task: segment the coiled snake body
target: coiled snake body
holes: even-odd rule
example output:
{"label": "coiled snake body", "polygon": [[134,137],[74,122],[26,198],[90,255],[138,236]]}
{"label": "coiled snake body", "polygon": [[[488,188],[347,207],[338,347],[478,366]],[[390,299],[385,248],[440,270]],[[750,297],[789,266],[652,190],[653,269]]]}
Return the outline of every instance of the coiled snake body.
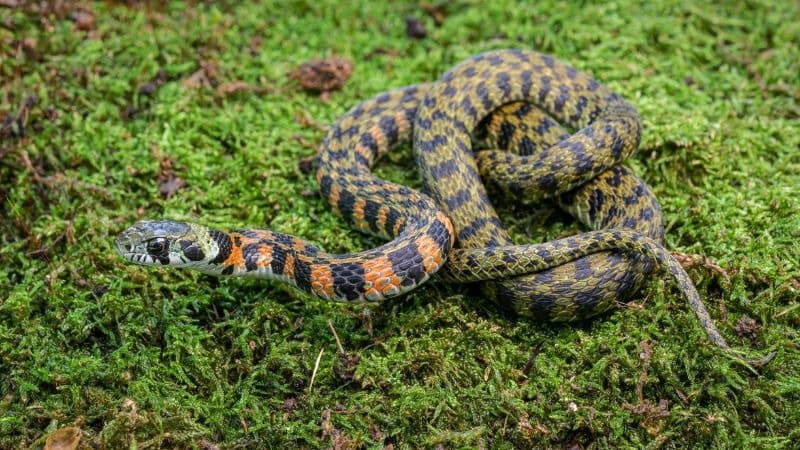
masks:
{"label": "coiled snake body", "polygon": [[[724,349],[728,347],[711,320],[686,272],[661,244],[664,226],[658,202],[645,183],[619,164],[639,146],[641,120],[634,107],[594,79],[546,55],[524,50],[499,50],[478,55],[454,67],[436,83],[411,86],[378,95],[350,110],[333,125],[323,142],[316,177],[321,193],[335,211],[359,229],[391,240],[380,247],[353,254],[332,254],[301,238],[266,230],[218,230],[195,224],[171,221],[140,221],[117,237],[116,248],[124,258],[139,264],[187,267],[211,274],[278,279],[324,299],[376,301],[400,295],[420,285],[437,271],[445,281],[481,282],[485,292],[522,314],[566,322],[602,313],[631,294],[658,262],[671,273],[711,340]],[[490,202],[480,176],[508,195],[529,200],[557,195],[559,203],[593,231],[543,244],[513,245]],[[415,156],[427,195],[375,177],[369,168],[393,147],[411,137]],[[570,135],[559,122],[578,131]]]}

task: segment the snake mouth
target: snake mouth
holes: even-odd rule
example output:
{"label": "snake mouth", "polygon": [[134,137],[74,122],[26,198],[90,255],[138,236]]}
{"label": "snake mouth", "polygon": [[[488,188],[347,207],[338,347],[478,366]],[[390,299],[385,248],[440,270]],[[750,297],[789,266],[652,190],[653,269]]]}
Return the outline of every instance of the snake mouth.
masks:
{"label": "snake mouth", "polygon": [[155,263],[155,258],[150,257],[150,255],[135,251],[135,247],[133,244],[121,242],[118,238],[114,244],[116,252],[123,258],[129,261],[137,264],[148,265]]}
{"label": "snake mouth", "polygon": [[145,253],[135,251],[135,246],[128,244],[123,244],[115,241],[116,252],[123,258],[133,263],[141,265],[169,265],[171,262],[169,257],[159,257]]}
{"label": "snake mouth", "polygon": [[137,238],[141,238],[132,228],[124,232],[117,237],[114,242],[115,249],[118,254],[125,259],[131,262],[142,265],[154,265],[162,261],[152,255],[142,251],[142,246],[136,244]]}
{"label": "snake mouth", "polygon": [[133,260],[133,257],[141,252],[136,252],[136,246],[131,238],[130,239],[129,232],[131,230],[127,230],[127,231],[120,234],[114,241],[114,247],[117,253],[124,258],[129,260]]}
{"label": "snake mouth", "polygon": [[132,244],[121,243],[118,238],[114,243],[115,249],[119,255],[124,257],[127,259],[130,255],[134,254],[133,250],[134,248]]}
{"label": "snake mouth", "polygon": [[114,242],[114,247],[117,253],[121,256],[126,259],[131,260],[131,257],[135,254],[134,250],[134,246],[129,243],[120,242],[122,241],[118,238]]}
{"label": "snake mouth", "polygon": [[159,261],[155,258],[151,256],[146,254],[136,253],[120,253],[121,256],[131,262],[142,265],[154,265]]}

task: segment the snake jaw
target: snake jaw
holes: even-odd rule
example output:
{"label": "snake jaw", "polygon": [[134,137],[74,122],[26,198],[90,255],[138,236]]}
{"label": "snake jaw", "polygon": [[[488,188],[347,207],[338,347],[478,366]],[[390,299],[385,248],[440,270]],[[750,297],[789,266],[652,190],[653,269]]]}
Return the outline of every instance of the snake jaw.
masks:
{"label": "snake jaw", "polygon": [[119,255],[131,262],[142,265],[166,265],[178,267],[185,267],[195,265],[200,260],[204,260],[207,256],[198,246],[194,227],[187,223],[163,220],[165,221],[140,221],[121,233],[115,240],[115,248]]}

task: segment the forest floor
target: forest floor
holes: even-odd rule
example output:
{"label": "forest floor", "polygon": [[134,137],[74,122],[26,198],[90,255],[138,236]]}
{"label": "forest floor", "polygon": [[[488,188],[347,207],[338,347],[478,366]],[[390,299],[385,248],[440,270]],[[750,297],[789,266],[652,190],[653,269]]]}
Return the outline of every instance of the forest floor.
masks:
{"label": "forest floor", "polygon": [[[569,2],[352,2],[331,0],[271,2],[171,2],[157,7],[137,2],[74,3],[0,0],[0,448],[38,448],[60,444],[89,448],[540,448],[644,447],[793,448],[800,439],[800,302],[800,3],[720,2],[627,1],[580,5]],[[321,301],[276,282],[226,279],[128,264],[113,251],[113,238],[137,219],[165,217],[223,227],[260,227],[302,236],[333,252],[352,252],[380,244],[378,239],[356,233],[321,200],[308,165],[331,122],[358,103],[388,89],[435,79],[459,61],[486,50],[515,47],[546,52],[598,78],[635,104],[644,120],[641,150],[626,162],[656,192],[665,214],[667,246],[683,258],[716,324],[734,348],[752,356],[778,351],[771,365],[755,370],[710,343],[668,275],[657,271],[628,307],[583,324],[555,325],[517,318],[470,288],[433,281],[403,297],[374,306]],[[529,206],[497,199],[500,215],[518,242],[544,241],[577,233],[581,227],[549,203]],[[348,60],[353,70],[340,89],[322,95],[307,92],[292,74],[304,62],[333,56]],[[421,184],[406,147],[379,164],[378,175],[417,188]]]}

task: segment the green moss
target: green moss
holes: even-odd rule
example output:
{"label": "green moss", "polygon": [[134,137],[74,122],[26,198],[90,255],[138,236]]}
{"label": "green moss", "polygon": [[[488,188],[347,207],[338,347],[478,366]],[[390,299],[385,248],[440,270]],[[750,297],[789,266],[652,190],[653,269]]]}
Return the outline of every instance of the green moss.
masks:
{"label": "green moss", "polygon": [[[707,6],[665,1],[586,4],[539,2],[534,6],[505,1],[447,3],[441,27],[414,2],[288,2],[216,6],[175,3],[159,8],[104,3],[87,5],[96,19],[90,31],[79,31],[71,19],[79,8],[71,4],[43,12],[34,6],[0,7],[0,121],[15,115],[26,96],[37,95],[22,138],[2,134],[0,150],[0,448],[41,447],[48,432],[72,424],[83,429],[84,443],[133,448],[343,446],[448,447],[678,447],[791,448],[800,438],[800,365],[797,351],[800,277],[799,151],[800,11],[794,2],[720,2]],[[733,327],[740,317],[753,317],[763,326],[757,341],[780,352],[773,364],[754,373],[708,344],[694,317],[665,277],[656,277],[631,307],[587,324],[556,326],[515,319],[471,291],[434,282],[401,299],[375,307],[324,303],[274,283],[213,279],[184,272],[147,269],[126,264],[111,249],[112,237],[139,217],[172,217],[222,226],[265,227],[306,237],[333,251],[354,251],[378,243],[354,233],[314,195],[315,183],[297,164],[312,155],[324,132],[302,118],[328,125],[357,102],[390,88],[434,79],[453,64],[485,49],[523,46],[547,52],[592,73],[636,104],[647,126],[641,150],[629,163],[658,194],[667,219],[667,241],[671,249],[710,257],[729,271],[731,283],[703,266],[689,271],[721,329],[735,347],[757,353],[749,339],[737,337]],[[356,69],[343,89],[324,102],[287,80],[287,73],[305,60],[333,54],[352,60]],[[502,206],[513,234],[521,240],[544,240],[576,231],[578,227],[538,208],[529,216],[510,204]],[[216,67],[216,83],[242,81],[260,90],[223,95],[210,88],[188,88],[182,82],[208,63]],[[408,153],[395,155],[378,170],[380,175],[419,187]],[[158,193],[158,178],[164,158],[187,186],[167,200]],[[429,34],[415,41],[405,36],[405,16],[420,18]],[[639,399],[642,341],[653,347],[651,360]],[[349,358],[339,356],[330,320]],[[311,380],[319,351],[323,351],[312,387]],[[529,372],[523,368],[540,348]],[[663,416],[655,406],[668,402]]]}

